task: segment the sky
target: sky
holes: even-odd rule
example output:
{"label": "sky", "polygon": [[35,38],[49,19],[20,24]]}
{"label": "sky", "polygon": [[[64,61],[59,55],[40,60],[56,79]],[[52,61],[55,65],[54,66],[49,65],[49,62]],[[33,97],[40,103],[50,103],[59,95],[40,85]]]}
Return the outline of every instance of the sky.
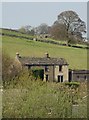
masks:
{"label": "sky", "polygon": [[8,28],[17,29],[21,27],[26,25],[30,25],[34,27],[38,26],[42,23],[46,23],[50,26],[51,25],[57,20],[57,16],[62,12],[68,10],[72,10],[76,12],[82,20],[86,22],[87,24],[87,2],[2,2],[2,27],[4,28]]}

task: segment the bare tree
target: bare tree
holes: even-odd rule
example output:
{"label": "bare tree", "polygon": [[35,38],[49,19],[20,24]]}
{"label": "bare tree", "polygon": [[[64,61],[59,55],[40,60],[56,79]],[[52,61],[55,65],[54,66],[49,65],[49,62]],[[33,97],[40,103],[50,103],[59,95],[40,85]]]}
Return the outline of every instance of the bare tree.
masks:
{"label": "bare tree", "polygon": [[67,36],[67,45],[70,38],[70,35],[79,35],[77,36],[81,35],[82,38],[83,33],[86,33],[86,26],[85,22],[81,20],[76,12],[72,11],[66,11],[62,12],[62,13],[58,15],[58,22],[64,24],[66,26]]}
{"label": "bare tree", "polygon": [[45,23],[43,23],[37,27],[37,34],[47,34],[48,32],[48,25]]}
{"label": "bare tree", "polygon": [[50,30],[50,33],[52,37],[58,40],[58,39],[62,40],[60,39],[65,40],[66,38],[66,36],[67,32],[66,34],[66,29],[64,24],[60,24],[56,21],[55,21]]}

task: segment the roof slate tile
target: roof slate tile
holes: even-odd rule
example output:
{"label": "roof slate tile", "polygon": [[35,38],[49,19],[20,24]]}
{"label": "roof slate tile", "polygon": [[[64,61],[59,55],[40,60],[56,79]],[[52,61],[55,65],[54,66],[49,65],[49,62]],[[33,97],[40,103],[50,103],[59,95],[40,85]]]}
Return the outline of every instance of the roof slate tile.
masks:
{"label": "roof slate tile", "polygon": [[48,57],[50,58],[42,57],[44,58],[30,57],[22,57],[18,59],[20,60],[20,62],[24,65],[68,65],[67,61],[63,58],[54,58]]}

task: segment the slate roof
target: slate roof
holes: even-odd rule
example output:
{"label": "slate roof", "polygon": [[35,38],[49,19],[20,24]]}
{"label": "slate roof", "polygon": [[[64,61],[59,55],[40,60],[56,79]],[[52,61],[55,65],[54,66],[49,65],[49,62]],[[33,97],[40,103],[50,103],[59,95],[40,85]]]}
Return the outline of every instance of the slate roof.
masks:
{"label": "slate roof", "polygon": [[31,57],[20,57],[19,60],[22,64],[23,65],[68,65],[67,61],[63,58],[54,58],[48,57],[50,58],[45,57],[41,58]]}
{"label": "slate roof", "polygon": [[89,70],[71,70],[69,71],[73,71],[74,74],[89,74]]}

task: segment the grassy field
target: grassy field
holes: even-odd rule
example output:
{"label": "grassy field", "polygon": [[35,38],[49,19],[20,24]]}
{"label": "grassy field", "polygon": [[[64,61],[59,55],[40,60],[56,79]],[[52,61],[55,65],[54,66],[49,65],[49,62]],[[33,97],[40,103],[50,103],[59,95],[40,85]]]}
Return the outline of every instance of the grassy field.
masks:
{"label": "grassy field", "polygon": [[66,59],[69,64],[69,68],[76,69],[87,69],[87,51],[86,49],[76,48],[71,48],[69,47],[56,45],[48,43],[44,43],[36,41],[29,40],[25,39],[18,38],[6,36],[2,36],[2,44],[3,50],[5,50],[13,59],[15,56],[16,52],[18,52],[22,55],[20,56],[31,56],[40,57],[44,57],[44,55],[47,51],[48,53],[49,51],[50,57],[59,57],[63,58],[62,57]]}
{"label": "grassy field", "polygon": [[33,36],[26,34],[22,33],[18,31],[7,29],[0,29],[0,33],[3,34],[12,35],[13,36],[14,35],[18,37],[20,36],[29,38],[33,38]]}

